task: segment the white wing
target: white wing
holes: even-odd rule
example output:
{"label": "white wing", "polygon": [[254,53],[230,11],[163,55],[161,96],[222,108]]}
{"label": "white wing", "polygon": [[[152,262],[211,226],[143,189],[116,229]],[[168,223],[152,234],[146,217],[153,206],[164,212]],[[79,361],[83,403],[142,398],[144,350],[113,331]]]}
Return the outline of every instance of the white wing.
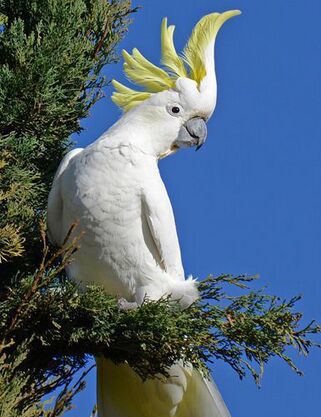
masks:
{"label": "white wing", "polygon": [[61,245],[64,238],[62,235],[62,226],[63,204],[63,200],[61,194],[61,178],[64,172],[73,158],[83,150],[82,148],[77,148],[72,150],[64,157],[59,166],[54,178],[52,187],[48,198],[47,217],[48,235],[52,243],[56,244],[57,246]]}
{"label": "white wing", "polygon": [[147,186],[143,189],[143,211],[148,222],[149,228],[160,257],[162,265],[165,270],[173,279],[182,280],[185,278],[183,269],[179,244],[172,207],[164,185],[160,178],[158,181],[148,182]]}
{"label": "white wing", "polygon": [[[198,291],[192,276],[185,280],[184,270],[182,264],[180,250],[172,207],[165,187],[160,177],[151,181],[147,181],[143,191],[142,211],[146,218],[150,233],[161,261],[161,266],[166,273],[150,283],[149,288],[142,288],[137,292],[138,300],[142,299],[144,293],[154,299],[164,295],[171,295],[172,299],[180,300],[181,307],[186,308],[198,298]],[[161,293],[156,292],[162,287]]]}

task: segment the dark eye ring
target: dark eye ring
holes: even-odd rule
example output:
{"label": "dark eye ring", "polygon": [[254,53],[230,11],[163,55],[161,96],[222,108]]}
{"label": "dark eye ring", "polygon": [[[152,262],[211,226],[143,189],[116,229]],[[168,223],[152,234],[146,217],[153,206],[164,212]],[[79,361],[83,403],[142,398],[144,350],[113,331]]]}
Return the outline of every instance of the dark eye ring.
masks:
{"label": "dark eye ring", "polygon": [[175,106],[171,108],[172,112],[172,113],[177,114],[180,112],[180,108],[176,106]]}
{"label": "dark eye ring", "polygon": [[169,104],[166,108],[168,113],[174,117],[180,117],[180,116],[183,112],[183,110],[179,103],[173,103],[171,104]]}

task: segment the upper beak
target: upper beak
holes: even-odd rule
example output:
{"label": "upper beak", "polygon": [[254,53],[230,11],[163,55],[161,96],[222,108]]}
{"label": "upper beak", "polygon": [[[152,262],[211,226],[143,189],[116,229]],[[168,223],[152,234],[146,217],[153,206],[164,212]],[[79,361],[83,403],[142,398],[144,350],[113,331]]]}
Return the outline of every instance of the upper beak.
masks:
{"label": "upper beak", "polygon": [[178,136],[176,142],[175,140],[175,145],[180,148],[183,147],[187,147],[196,146],[197,151],[204,143],[206,139],[207,135],[207,129],[205,121],[200,117],[196,117],[187,121],[181,128]]}

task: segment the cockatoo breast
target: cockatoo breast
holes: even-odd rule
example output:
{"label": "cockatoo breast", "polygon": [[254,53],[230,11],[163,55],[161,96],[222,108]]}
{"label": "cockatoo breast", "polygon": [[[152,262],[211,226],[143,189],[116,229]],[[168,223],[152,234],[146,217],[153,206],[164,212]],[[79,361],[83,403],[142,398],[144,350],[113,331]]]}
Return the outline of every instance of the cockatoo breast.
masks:
{"label": "cockatoo breast", "polygon": [[142,209],[142,187],[160,187],[164,192],[164,187],[159,174],[156,158],[145,154],[131,146],[127,145],[113,147],[112,143],[106,139],[95,143],[83,151],[73,159],[64,174],[62,185],[62,192],[64,196],[63,217],[64,235],[75,220],[79,221],[78,231],[83,231],[85,235],[81,239],[81,247],[75,254],[74,259],[68,271],[71,276],[83,282],[93,282],[103,284],[108,293],[124,297],[129,300],[133,299],[137,285],[145,286],[143,280],[151,280],[164,274],[160,257],[149,230],[147,222]]}

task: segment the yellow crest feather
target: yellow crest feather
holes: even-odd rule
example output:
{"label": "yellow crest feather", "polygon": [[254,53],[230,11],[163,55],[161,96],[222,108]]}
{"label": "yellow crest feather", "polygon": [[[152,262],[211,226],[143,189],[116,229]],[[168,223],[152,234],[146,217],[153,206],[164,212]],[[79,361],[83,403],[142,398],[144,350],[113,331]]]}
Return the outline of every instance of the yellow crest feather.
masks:
{"label": "yellow crest feather", "polygon": [[115,80],[112,80],[112,83],[116,91],[111,97],[113,102],[120,107],[127,111],[139,104],[143,101],[147,99],[151,96],[151,93],[145,92],[136,91],[132,89],[127,87]]}
{"label": "yellow crest feather", "polygon": [[[131,55],[123,49],[124,67],[124,72],[129,80],[145,89],[145,91],[137,91],[127,87],[115,80],[112,81],[115,91],[112,96],[113,102],[126,111],[135,107],[155,93],[173,88],[178,77],[187,77],[193,79],[199,84],[206,75],[205,58],[205,52],[210,43],[214,40],[220,28],[226,20],[241,13],[237,10],[220,13],[213,13],[203,17],[197,24],[193,30],[190,38],[184,49],[184,58],[180,57],[177,53],[174,44],[173,37],[175,26],[172,25],[167,27],[167,18],[163,19],[161,27],[161,44],[162,56],[161,63],[169,70],[169,74],[163,69],[158,67],[145,58],[135,47]],[[184,60],[190,68],[189,73],[185,67]]]}
{"label": "yellow crest feather", "polygon": [[134,83],[143,87],[150,92],[158,92],[167,89],[171,88],[173,86],[173,82],[170,76],[162,69],[156,66],[149,61],[145,58],[141,54],[136,48],[134,48],[131,55],[124,51],[123,50],[124,64],[124,71],[128,79]]}
{"label": "yellow crest feather", "polygon": [[204,59],[206,49],[211,42],[215,39],[217,34],[223,23],[232,17],[240,14],[241,12],[237,10],[232,10],[221,14],[217,13],[213,13],[205,16],[199,21],[193,30],[190,38],[184,49],[184,56],[187,63],[191,69],[190,77],[199,84],[206,75],[206,71]]}
{"label": "yellow crest feather", "polygon": [[162,22],[161,31],[161,44],[162,58],[161,63],[166,67],[174,74],[179,77],[187,77],[187,72],[182,58],[178,56],[174,45],[173,38],[175,27],[174,25],[167,27],[167,18],[164,18]]}

